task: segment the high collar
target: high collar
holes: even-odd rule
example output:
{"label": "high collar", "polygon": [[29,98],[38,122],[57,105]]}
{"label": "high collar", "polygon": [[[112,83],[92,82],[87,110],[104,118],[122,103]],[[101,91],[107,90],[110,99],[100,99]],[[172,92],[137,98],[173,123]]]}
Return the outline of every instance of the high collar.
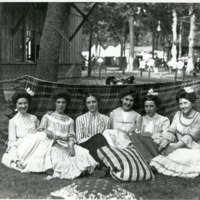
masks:
{"label": "high collar", "polygon": [[89,111],[89,113],[88,111],[89,115],[93,116],[97,116],[98,115],[98,111],[97,111],[94,113],[93,113]]}
{"label": "high collar", "polygon": [[158,114],[156,112],[155,115],[153,117],[149,117],[147,114],[146,116],[148,119],[153,120],[158,118]]}

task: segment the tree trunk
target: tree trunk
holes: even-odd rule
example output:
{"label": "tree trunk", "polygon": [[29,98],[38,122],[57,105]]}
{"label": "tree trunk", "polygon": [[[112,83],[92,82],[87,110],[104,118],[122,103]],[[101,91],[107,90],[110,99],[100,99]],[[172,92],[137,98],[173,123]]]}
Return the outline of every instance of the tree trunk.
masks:
{"label": "tree trunk", "polygon": [[90,28],[89,43],[89,51],[88,66],[88,77],[91,77],[92,66],[91,57],[91,53],[92,43],[93,29],[92,24],[89,24]]}
{"label": "tree trunk", "polygon": [[64,20],[65,12],[67,11],[67,7],[71,4],[63,3],[48,3],[48,7],[45,21],[44,25],[40,44],[40,48],[38,62],[37,68],[36,77],[44,80],[53,81],[57,81],[58,71],[59,57],[60,53],[61,39],[61,35],[57,32],[62,32],[64,27]]}
{"label": "tree trunk", "polygon": [[152,57],[154,57],[155,45],[155,31],[153,29],[152,36]]}
{"label": "tree trunk", "polygon": [[195,27],[195,14],[193,13],[194,7],[193,3],[190,7],[189,11],[190,19],[190,31],[188,39],[189,43],[188,50],[188,59],[187,68],[187,72],[191,73],[194,69],[194,53],[193,49],[194,45]]}
{"label": "tree trunk", "polygon": [[[0,80],[1,82],[3,78],[2,75],[2,8],[3,4],[1,2],[0,4]],[[5,101],[5,99],[4,92],[3,85],[4,84],[0,83],[0,110],[2,105]]]}
{"label": "tree trunk", "polygon": [[179,51],[178,58],[181,58],[182,54],[182,29],[183,31],[182,21],[180,21],[180,25],[179,36]]}
{"label": "tree trunk", "polygon": [[126,37],[125,35],[126,33],[126,23],[124,23],[124,24],[121,31],[121,36],[120,40],[121,48],[120,57],[121,55],[120,64],[120,69],[123,70],[124,70],[124,60],[123,62],[124,58],[122,57],[125,57],[125,53],[124,49]]}
{"label": "tree trunk", "polygon": [[129,27],[130,41],[129,40],[130,44],[129,55],[129,60],[128,65],[126,71],[127,72],[131,72],[133,69],[134,53],[134,20],[133,16],[130,16],[129,19]]}
{"label": "tree trunk", "polygon": [[171,59],[173,63],[173,65],[176,65],[177,59],[177,45],[176,47],[177,41],[177,14],[176,9],[173,9],[173,19],[172,30],[173,36],[172,47],[171,51],[172,57]]}

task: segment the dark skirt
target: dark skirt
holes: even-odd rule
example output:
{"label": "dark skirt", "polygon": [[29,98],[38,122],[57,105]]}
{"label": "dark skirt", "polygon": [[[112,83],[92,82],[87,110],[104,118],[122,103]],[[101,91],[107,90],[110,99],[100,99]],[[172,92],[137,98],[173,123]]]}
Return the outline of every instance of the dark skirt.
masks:
{"label": "dark skirt", "polygon": [[133,143],[133,144],[139,151],[143,157],[146,161],[148,163],[155,157],[159,155],[158,146],[159,148],[158,144],[155,143],[152,138],[150,138],[137,134],[133,134],[131,135],[131,139]]}
{"label": "dark skirt", "polygon": [[102,161],[98,156],[97,151],[98,149],[104,146],[109,146],[109,145],[107,141],[104,136],[100,133],[97,134],[93,136],[88,140],[85,142],[78,144],[82,147],[88,149],[91,156],[100,164],[98,168],[105,167],[104,163]]}

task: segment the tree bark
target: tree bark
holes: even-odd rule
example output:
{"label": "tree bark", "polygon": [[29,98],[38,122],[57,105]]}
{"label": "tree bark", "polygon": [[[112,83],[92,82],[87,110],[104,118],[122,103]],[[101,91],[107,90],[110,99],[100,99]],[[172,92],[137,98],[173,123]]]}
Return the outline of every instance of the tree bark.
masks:
{"label": "tree bark", "polygon": [[123,70],[124,70],[124,64],[123,57],[125,57],[125,53],[124,49],[126,36],[125,37],[126,31],[126,23],[124,23],[121,31],[121,35],[120,42],[121,46],[120,57],[121,57],[120,64],[120,69]]}
{"label": "tree bark", "polygon": [[190,7],[189,11],[190,19],[190,31],[188,39],[189,43],[188,48],[188,60],[187,67],[186,71],[189,73],[191,73],[194,69],[194,53],[193,49],[194,45],[195,27],[195,15],[193,11],[194,11],[194,7],[193,3]]}
{"label": "tree bark", "polygon": [[[3,4],[1,2],[0,5],[0,31],[1,29],[0,34],[0,80],[1,82],[3,78],[2,75],[2,8]],[[4,91],[3,87],[3,83],[0,82],[0,106],[2,106],[2,105],[5,101]]]}
{"label": "tree bark", "polygon": [[91,59],[91,55],[92,41],[93,32],[93,28],[92,24],[89,24],[90,28],[89,43],[89,51],[88,66],[88,77],[91,77],[92,65]]}
{"label": "tree bark", "polygon": [[181,58],[182,54],[182,32],[183,30],[182,21],[180,21],[180,25],[179,36],[179,51],[178,58]]}
{"label": "tree bark", "polygon": [[153,29],[152,36],[152,57],[154,57],[155,45],[155,31]]}
{"label": "tree bark", "polygon": [[40,49],[37,68],[36,77],[44,80],[53,81],[57,81],[58,71],[59,57],[60,53],[61,39],[62,39],[60,34],[58,33],[63,31],[64,23],[64,15],[67,10],[67,7],[71,5],[70,4],[64,3],[48,3],[48,7],[45,21],[42,34],[40,45]]}
{"label": "tree bark", "polygon": [[130,16],[129,19],[129,27],[130,41],[129,40],[130,44],[129,57],[128,67],[127,65],[126,73],[127,72],[131,72],[133,70],[133,66],[134,52],[134,20],[133,16]]}
{"label": "tree bark", "polygon": [[177,59],[177,14],[176,9],[173,9],[172,13],[173,12],[172,16],[173,14],[173,19],[172,30],[173,36],[172,47],[171,51],[172,57],[171,59],[173,63],[173,65],[176,65]]}

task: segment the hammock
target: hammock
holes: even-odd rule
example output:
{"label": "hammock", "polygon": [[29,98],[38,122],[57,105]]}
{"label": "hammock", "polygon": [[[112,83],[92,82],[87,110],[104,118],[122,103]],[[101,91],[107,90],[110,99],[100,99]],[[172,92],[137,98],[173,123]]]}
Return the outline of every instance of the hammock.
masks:
{"label": "hammock", "polygon": [[[71,103],[68,109],[68,115],[74,119],[86,111],[82,101],[83,94],[89,89],[93,90],[100,95],[101,99],[99,106],[99,110],[101,113],[108,114],[110,113],[110,111],[121,105],[119,95],[122,89],[126,87],[126,85],[111,85],[113,86],[105,85],[81,85],[65,84],[61,83],[44,81],[30,76],[24,76],[21,80],[21,86],[24,88],[29,88],[34,91],[36,95],[34,97],[31,106],[33,113],[40,119],[48,111],[53,109],[53,106],[51,102],[51,96],[56,88],[63,88],[67,89],[70,93],[72,97]],[[154,88],[154,91],[159,92],[160,96],[162,100],[162,106],[160,112],[171,119],[172,119],[174,115],[178,108],[175,98],[177,92],[180,88],[185,87],[192,86],[197,95],[200,93],[200,81],[190,81],[184,82],[180,81],[178,82],[174,82],[145,84],[135,85],[139,92],[141,99],[145,96],[150,88]],[[141,113],[143,110],[143,106],[140,102],[136,102],[135,110]]]}
{"label": "hammock", "polygon": [[[24,76],[17,79],[13,80],[13,82],[17,82],[21,87],[25,88],[29,88],[35,92],[30,108],[31,113],[36,115],[40,120],[46,112],[54,109],[51,99],[53,93],[55,89],[59,88],[63,88],[67,89],[70,93],[72,98],[70,105],[67,111],[68,115],[74,119],[76,119],[80,115],[86,112],[86,108],[83,104],[82,99],[84,93],[89,89],[94,91],[99,94],[101,98],[99,106],[99,111],[104,114],[108,114],[114,109],[121,105],[119,95],[122,89],[126,87],[126,85],[80,85],[66,84],[54,82],[50,82],[42,80],[29,76]],[[185,82],[179,81],[178,82],[156,83],[149,84],[145,84],[133,85],[138,89],[141,99],[146,95],[148,90],[152,88],[159,93],[162,100],[162,106],[158,112],[166,116],[171,120],[178,109],[177,103],[175,99],[176,94],[179,89],[185,87],[192,86],[198,97],[200,93],[200,81],[189,81]],[[142,101],[138,102],[137,101],[134,109],[138,112],[142,114],[143,108]],[[197,98],[197,108],[200,109],[199,100]],[[0,140],[5,140],[5,137],[1,137]]]}

